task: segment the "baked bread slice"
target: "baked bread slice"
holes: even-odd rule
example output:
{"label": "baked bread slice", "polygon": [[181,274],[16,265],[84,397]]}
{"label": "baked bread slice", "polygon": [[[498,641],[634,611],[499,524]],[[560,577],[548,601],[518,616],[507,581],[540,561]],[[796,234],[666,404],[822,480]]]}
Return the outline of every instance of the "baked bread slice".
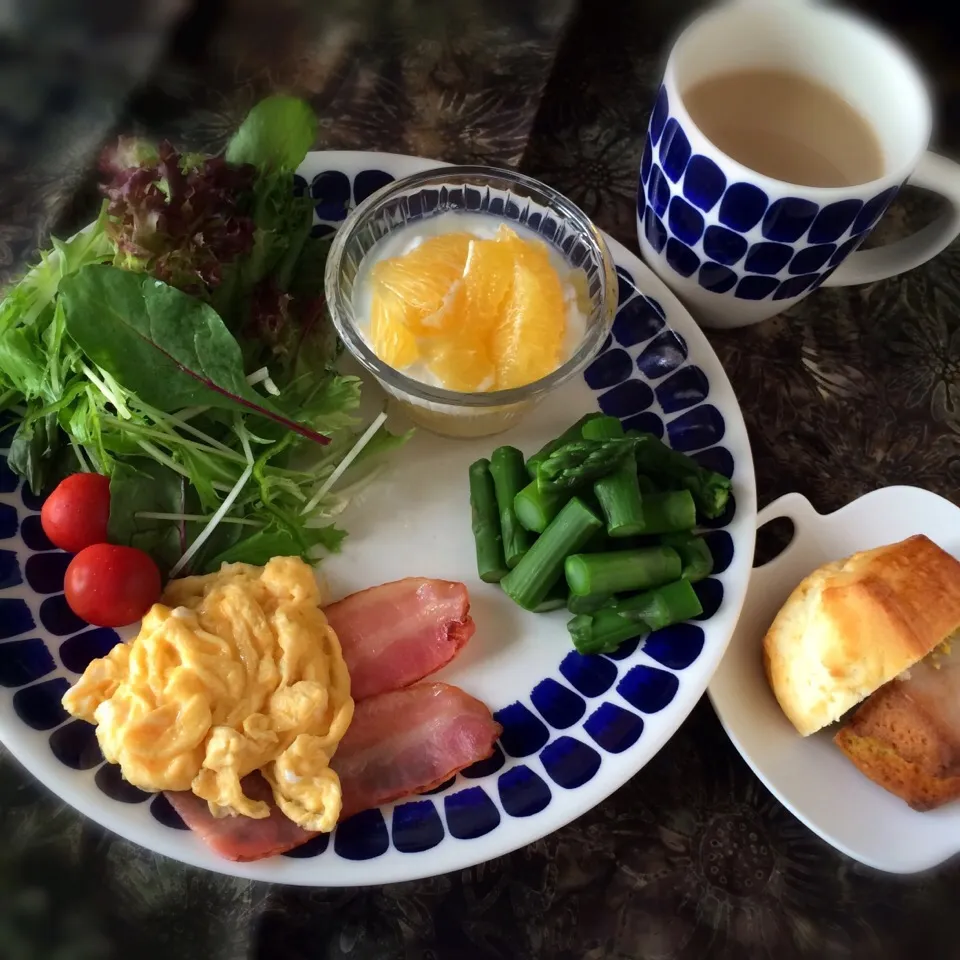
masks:
{"label": "baked bread slice", "polygon": [[767,678],[783,711],[804,737],[834,722],[884,684],[903,673],[960,629],[960,563],[922,534],[897,543],[862,552],[818,568],[798,585],[778,614],[763,640],[763,660]]}
{"label": "baked bread slice", "polygon": [[910,669],[907,679],[895,679],[871,695],[843,725],[834,738],[841,750],[866,776],[903,799],[916,810],[928,810],[960,797],[960,645],[953,644],[949,650],[938,649]]}

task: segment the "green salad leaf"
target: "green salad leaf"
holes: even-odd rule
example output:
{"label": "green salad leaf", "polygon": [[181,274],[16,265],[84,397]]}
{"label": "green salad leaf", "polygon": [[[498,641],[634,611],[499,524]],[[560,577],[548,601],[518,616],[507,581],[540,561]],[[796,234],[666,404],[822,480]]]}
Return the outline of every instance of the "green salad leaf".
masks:
{"label": "green salad leaf", "polygon": [[185,513],[185,479],[165,466],[142,456],[117,463],[110,478],[110,510],[108,533],[109,541],[139,548],[150,554],[164,572],[169,570],[184,551],[184,528],[178,522],[140,516],[144,513],[175,515]]}
{"label": "green salad leaf", "polygon": [[281,556],[300,555],[305,552],[312,556],[315,549],[321,547],[330,552],[338,552],[347,533],[333,525],[302,529],[298,537],[288,528],[273,524],[239,541],[208,560],[205,565],[208,569],[215,570],[223,563],[245,563],[262,566],[272,557]]}
{"label": "green salad leaf", "polygon": [[307,103],[295,97],[278,95],[266,98],[253,107],[229,143],[225,154],[228,164],[252,164],[262,172],[292,172],[299,166],[316,139],[317,127],[316,116]]}
{"label": "green salad leaf", "polygon": [[87,266],[61,284],[61,298],[69,334],[93,362],[145,402],[167,412],[195,405],[246,409],[319,441],[327,439],[276,411],[272,404],[247,384],[240,347],[212,306],[146,274],[135,273],[107,265]]}
{"label": "green salad leaf", "polygon": [[354,485],[370,478],[379,460],[409,437],[366,427],[358,416],[361,383],[332,366],[341,347],[324,308],[323,277],[329,243],[311,238],[312,200],[295,190],[294,174],[317,134],[310,106],[291,97],[271,97],[254,108],[222,156],[182,155],[168,141],[155,145],[123,138],[102,160],[104,204],[97,222],[67,241],[52,241],[52,248],[0,301],[0,408],[19,418],[7,461],[38,495],[71,471],[92,470],[111,477],[110,541],[137,546],[151,554],[166,573],[190,560],[185,572],[208,572],[224,561],[262,562],[279,553],[314,559],[319,551],[337,551],[345,533],[332,524]]}

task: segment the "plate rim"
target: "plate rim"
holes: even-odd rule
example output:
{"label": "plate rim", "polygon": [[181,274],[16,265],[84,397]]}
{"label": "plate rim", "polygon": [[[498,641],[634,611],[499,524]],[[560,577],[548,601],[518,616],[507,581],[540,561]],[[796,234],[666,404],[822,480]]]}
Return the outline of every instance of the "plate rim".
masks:
{"label": "plate rim", "polygon": [[[144,840],[139,824],[110,823],[110,807],[105,808],[75,786],[83,778],[92,779],[96,770],[74,771],[60,782],[60,763],[46,746],[45,752],[11,747],[4,736],[3,745],[43,786],[90,820],[140,847],[194,867],[239,878],[301,886],[358,887],[421,879],[469,868],[534,843],[596,807],[641,770],[679,729],[706,691],[731,639],[747,594],[756,530],[757,499],[753,455],[740,404],[719,358],[705,334],[678,298],[639,256],[602,230],[616,263],[631,274],[637,291],[668,305],[668,325],[676,330],[675,319],[681,318],[682,335],[701,364],[709,361],[711,398],[721,393],[720,405],[726,426],[723,443],[736,434],[736,515],[725,529],[738,528],[743,542],[737,542],[730,570],[741,566],[737,591],[725,589],[723,606],[711,621],[720,620],[715,629],[726,629],[726,640],[702,651],[695,662],[704,676],[695,681],[675,672],[680,684],[675,696],[661,714],[643,714],[645,747],[638,762],[617,764],[615,775],[597,776],[577,790],[557,793],[572,798],[569,803],[553,803],[534,816],[506,821],[529,826],[525,829],[496,831],[476,840],[461,840],[445,832],[443,844],[463,849],[444,857],[441,867],[433,866],[440,858],[437,848],[386,862],[386,857],[354,861],[338,858],[299,859],[277,856],[253,862],[234,862],[215,856],[196,836],[186,849],[174,840],[186,831],[174,831],[157,823]],[[399,169],[412,172],[448,166],[447,162],[379,151],[309,151],[301,167],[328,164],[333,169],[358,171],[379,165],[388,173]],[[6,732],[12,711],[12,696],[0,699],[0,733]],[[16,717],[17,729],[44,746],[50,731],[33,731]],[[580,796],[590,797],[586,802],[576,803]],[[671,717],[668,723],[661,718],[664,712]],[[391,810],[393,803],[379,809]]]}

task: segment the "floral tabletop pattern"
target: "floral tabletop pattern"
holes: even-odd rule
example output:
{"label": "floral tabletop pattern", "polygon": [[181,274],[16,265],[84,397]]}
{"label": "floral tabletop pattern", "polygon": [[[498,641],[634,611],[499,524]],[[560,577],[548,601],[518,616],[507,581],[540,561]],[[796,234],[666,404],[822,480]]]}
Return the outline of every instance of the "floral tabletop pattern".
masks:
{"label": "floral tabletop pattern", "polygon": [[[960,888],[960,864],[912,878],[888,877],[859,866],[817,840],[770,796],[738,757],[705,700],[652,763],[603,805],[559,832],[500,860],[458,874],[389,887],[335,891],[276,888],[201,873],[135,847],[78,816],[0,752],[0,959],[100,960],[104,958],[432,960],[608,960],[960,957],[950,922]],[[294,0],[162,0],[76,4],[58,0],[11,0],[0,12],[0,274],[13,277],[52,230],[62,235],[88,219],[97,205],[91,177],[99,145],[119,129],[169,137],[186,148],[216,149],[264,92],[290,89],[310,98],[322,120],[317,148],[373,149],[518,167],[568,194],[604,228],[635,250],[634,203],[642,136],[667,45],[698,4],[692,0],[476,0],[455,4],[424,0],[329,0],[323,4]],[[960,504],[960,243],[904,277],[859,288],[822,290],[789,313],[752,328],[710,335],[742,403],[754,450],[761,505],[793,489],[805,494],[820,511],[832,510],[874,488],[900,482],[925,486]],[[955,46],[956,29],[932,3],[873,0],[862,5],[895,28],[926,64],[940,97],[939,149],[960,153],[960,79]],[[910,231],[936,212],[927,196],[907,190],[880,225],[880,241]]]}

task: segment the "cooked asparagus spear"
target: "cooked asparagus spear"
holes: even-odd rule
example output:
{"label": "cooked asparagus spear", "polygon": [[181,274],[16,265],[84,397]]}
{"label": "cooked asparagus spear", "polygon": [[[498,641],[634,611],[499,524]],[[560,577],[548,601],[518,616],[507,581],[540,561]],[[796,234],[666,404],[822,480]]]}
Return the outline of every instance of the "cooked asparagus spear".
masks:
{"label": "cooked asparagus spear", "polygon": [[537,485],[545,492],[576,488],[613,472],[631,455],[636,441],[628,437],[603,440],[580,440],[572,442],[556,450],[541,461],[537,468]]}
{"label": "cooked asparagus spear", "polygon": [[586,553],[570,555],[565,562],[565,576],[571,593],[582,596],[595,595],[607,595],[652,588],[681,578],[682,564],[680,554],[670,546],[658,546],[634,550],[605,553]]}
{"label": "cooked asparagus spear", "polygon": [[570,620],[567,626],[575,647],[582,654],[611,653],[625,641],[691,618],[702,612],[702,607],[688,580],[679,580],[598,610],[592,614],[580,614]]}
{"label": "cooked asparagus spear", "polygon": [[532,539],[528,531],[521,525],[514,508],[515,497],[527,483],[527,476],[522,452],[513,446],[503,446],[494,450],[490,458],[490,472],[493,479],[499,515],[504,555],[507,567],[513,569],[529,548]]}
{"label": "cooked asparagus spear", "polygon": [[536,610],[563,575],[563,567],[566,557],[580,550],[602,523],[579,498],[573,497],[563,508],[515,567],[501,581],[502,589],[520,606],[529,610]]}
{"label": "cooked asparagus spear", "polygon": [[537,465],[550,454],[561,447],[573,441],[581,438],[583,426],[590,421],[601,417],[604,415],[598,411],[584,416],[560,435],[547,443],[528,459],[526,466],[529,477],[535,480],[537,476]]}
{"label": "cooked asparagus spear", "polygon": [[560,510],[568,498],[564,493],[541,491],[536,480],[532,480],[515,495],[514,510],[519,521],[524,528],[534,533],[542,533]]}
{"label": "cooked asparagus spear", "polygon": [[478,573],[483,582],[498,582],[508,571],[505,563],[499,517],[493,479],[490,470],[490,462],[485,458],[472,463],[469,469],[469,479],[472,523],[476,552]]}
{"label": "cooked asparagus spear", "polygon": [[660,534],[691,530],[696,525],[696,508],[693,496],[687,489],[667,492],[647,494],[643,498],[644,524],[644,534]]}
{"label": "cooked asparagus spear", "polygon": [[679,554],[683,565],[682,578],[694,583],[708,576],[713,571],[713,558],[707,543],[702,537],[687,533],[665,534],[662,539],[663,544],[673,547]]}
{"label": "cooked asparagus spear", "polygon": [[704,516],[711,519],[720,516],[725,508],[731,492],[731,481],[721,474],[703,467],[692,458],[671,448],[651,434],[629,431],[626,435],[637,440],[636,457],[639,473],[652,475],[656,480],[669,481],[673,486],[689,490],[695,499],[696,505]]}

